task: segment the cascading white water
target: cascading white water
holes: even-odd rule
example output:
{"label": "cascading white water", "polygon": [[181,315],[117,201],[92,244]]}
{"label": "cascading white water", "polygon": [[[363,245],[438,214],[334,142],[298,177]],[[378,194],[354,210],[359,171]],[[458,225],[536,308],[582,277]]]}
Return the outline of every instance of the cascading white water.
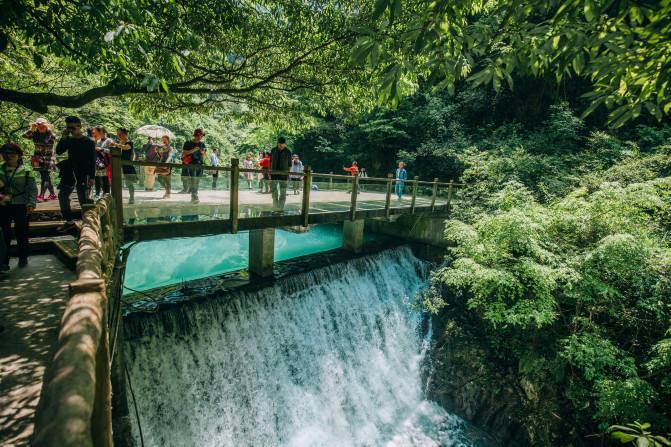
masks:
{"label": "cascading white water", "polygon": [[[414,296],[426,282],[426,265],[413,256],[408,248],[400,248],[287,278],[257,292],[240,292],[227,297],[179,307],[128,323],[126,356],[146,446],[456,446],[470,445],[463,432],[463,422],[424,397],[420,370],[426,346],[419,329],[420,317],[410,306]],[[134,421],[133,435],[139,441],[138,421]]]}

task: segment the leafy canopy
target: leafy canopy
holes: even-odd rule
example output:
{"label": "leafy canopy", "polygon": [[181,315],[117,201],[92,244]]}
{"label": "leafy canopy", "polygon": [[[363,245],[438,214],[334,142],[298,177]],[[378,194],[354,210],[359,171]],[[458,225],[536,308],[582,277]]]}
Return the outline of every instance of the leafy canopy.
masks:
{"label": "leafy canopy", "polygon": [[82,87],[76,83],[70,85],[4,82],[0,90],[0,100],[16,103],[39,112],[45,112],[49,106],[78,107],[100,97],[153,92],[167,106],[205,106],[222,102],[239,102],[278,114],[287,109],[319,111],[360,106],[370,97],[363,88],[365,76],[361,69],[352,69],[348,64],[355,28],[363,19],[365,10],[355,2],[328,0],[309,2],[293,0],[255,2],[210,0],[160,1],[152,0],[85,0],[78,2],[62,0],[18,0],[5,4],[0,22],[0,50],[6,63],[3,71],[13,67],[18,69],[27,61],[38,71],[66,70],[82,83]]}
{"label": "leafy canopy", "polygon": [[475,85],[491,85],[497,92],[506,85],[512,89],[515,75],[554,78],[558,83],[569,77],[582,77],[591,81],[592,91],[586,95],[591,102],[584,114],[588,114],[602,104],[611,109],[610,120],[617,127],[645,112],[660,120],[671,113],[671,74],[669,58],[671,51],[671,0],[529,0],[376,0],[375,14],[380,18],[380,26],[359,39],[354,56],[358,63],[378,68],[382,74],[381,98],[397,105],[403,76],[416,79],[419,74],[437,86],[453,92],[460,79]]}

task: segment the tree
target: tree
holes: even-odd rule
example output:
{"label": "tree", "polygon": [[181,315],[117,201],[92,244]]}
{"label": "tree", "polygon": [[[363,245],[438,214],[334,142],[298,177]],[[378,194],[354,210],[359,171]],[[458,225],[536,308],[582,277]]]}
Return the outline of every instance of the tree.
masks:
{"label": "tree", "polygon": [[497,92],[506,85],[513,89],[514,75],[550,78],[558,82],[571,77],[583,77],[591,81],[592,91],[585,96],[592,102],[584,114],[589,114],[602,104],[611,109],[610,122],[617,127],[647,111],[659,121],[671,113],[671,18],[671,0],[528,0],[467,0],[459,1],[437,0],[376,0],[375,16],[381,17],[388,12],[382,25],[359,38],[353,58],[358,62],[377,69],[382,73],[381,98],[393,103],[397,101],[403,76],[424,76],[437,87],[453,91],[458,81],[465,80],[473,85],[490,84]]}
{"label": "tree", "polygon": [[[506,367],[508,383],[527,382],[538,394],[538,399],[522,394],[529,405],[523,422],[531,437],[540,433],[562,433],[562,442],[531,442],[535,445],[584,445],[584,434],[606,431],[612,423],[647,420],[659,430],[666,431],[671,427],[669,375],[669,323],[671,315],[668,298],[671,284],[671,250],[668,243],[668,214],[671,209],[668,168],[657,169],[658,156],[631,156],[600,175],[601,181],[574,190],[562,199],[546,205],[538,204],[524,186],[514,181],[490,197],[488,209],[466,221],[448,220],[445,234],[450,243],[448,262],[433,274],[434,296],[429,295],[427,307],[435,312],[445,308],[442,317],[450,320],[450,333],[468,334],[481,350],[483,363]],[[649,426],[640,426],[618,439],[630,442],[639,429],[642,437]],[[644,180],[644,164],[653,169],[652,180]],[[535,405],[540,402],[549,403],[558,417],[551,416],[545,407]],[[633,176],[619,175],[631,171]]]}
{"label": "tree", "polygon": [[[355,34],[352,30],[365,16],[355,2],[339,2],[328,0],[305,2],[298,0],[257,2],[208,0],[161,1],[151,0],[84,0],[77,2],[62,0],[19,0],[3,3],[3,14],[0,20],[0,49],[4,63],[0,99],[44,114],[50,106],[71,108],[79,107],[98,98],[151,92],[164,104],[191,107],[225,102],[246,104],[280,113],[288,108],[299,109],[308,104],[319,110],[336,107],[342,102],[347,107],[367,100],[366,90],[361,87],[366,79],[361,69],[354,69],[347,64]],[[60,86],[56,83],[33,82],[25,83],[13,82],[28,61],[29,69],[39,72],[66,72],[80,81],[81,85]],[[317,96],[320,101],[308,101]]]}

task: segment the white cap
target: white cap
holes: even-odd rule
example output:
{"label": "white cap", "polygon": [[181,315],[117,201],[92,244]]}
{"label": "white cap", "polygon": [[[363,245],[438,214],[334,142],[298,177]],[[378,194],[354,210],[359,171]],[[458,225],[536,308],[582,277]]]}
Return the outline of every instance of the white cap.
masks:
{"label": "white cap", "polygon": [[48,124],[48,122],[44,117],[40,117],[35,120],[36,125],[37,124]]}

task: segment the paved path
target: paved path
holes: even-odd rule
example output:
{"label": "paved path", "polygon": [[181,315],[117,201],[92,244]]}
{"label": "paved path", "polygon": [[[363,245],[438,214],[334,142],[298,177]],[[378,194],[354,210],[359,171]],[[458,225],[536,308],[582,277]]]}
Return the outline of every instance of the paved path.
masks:
{"label": "paved path", "polygon": [[12,270],[9,275],[0,280],[0,325],[4,326],[4,331],[0,335],[0,446],[16,446],[27,445],[33,432],[33,418],[42,387],[42,379],[46,364],[52,359],[60,322],[67,298],[67,284],[74,279],[74,273],[66,269],[56,257],[49,255],[42,255],[29,257],[29,267],[22,269],[16,268],[16,258],[11,261]]}

